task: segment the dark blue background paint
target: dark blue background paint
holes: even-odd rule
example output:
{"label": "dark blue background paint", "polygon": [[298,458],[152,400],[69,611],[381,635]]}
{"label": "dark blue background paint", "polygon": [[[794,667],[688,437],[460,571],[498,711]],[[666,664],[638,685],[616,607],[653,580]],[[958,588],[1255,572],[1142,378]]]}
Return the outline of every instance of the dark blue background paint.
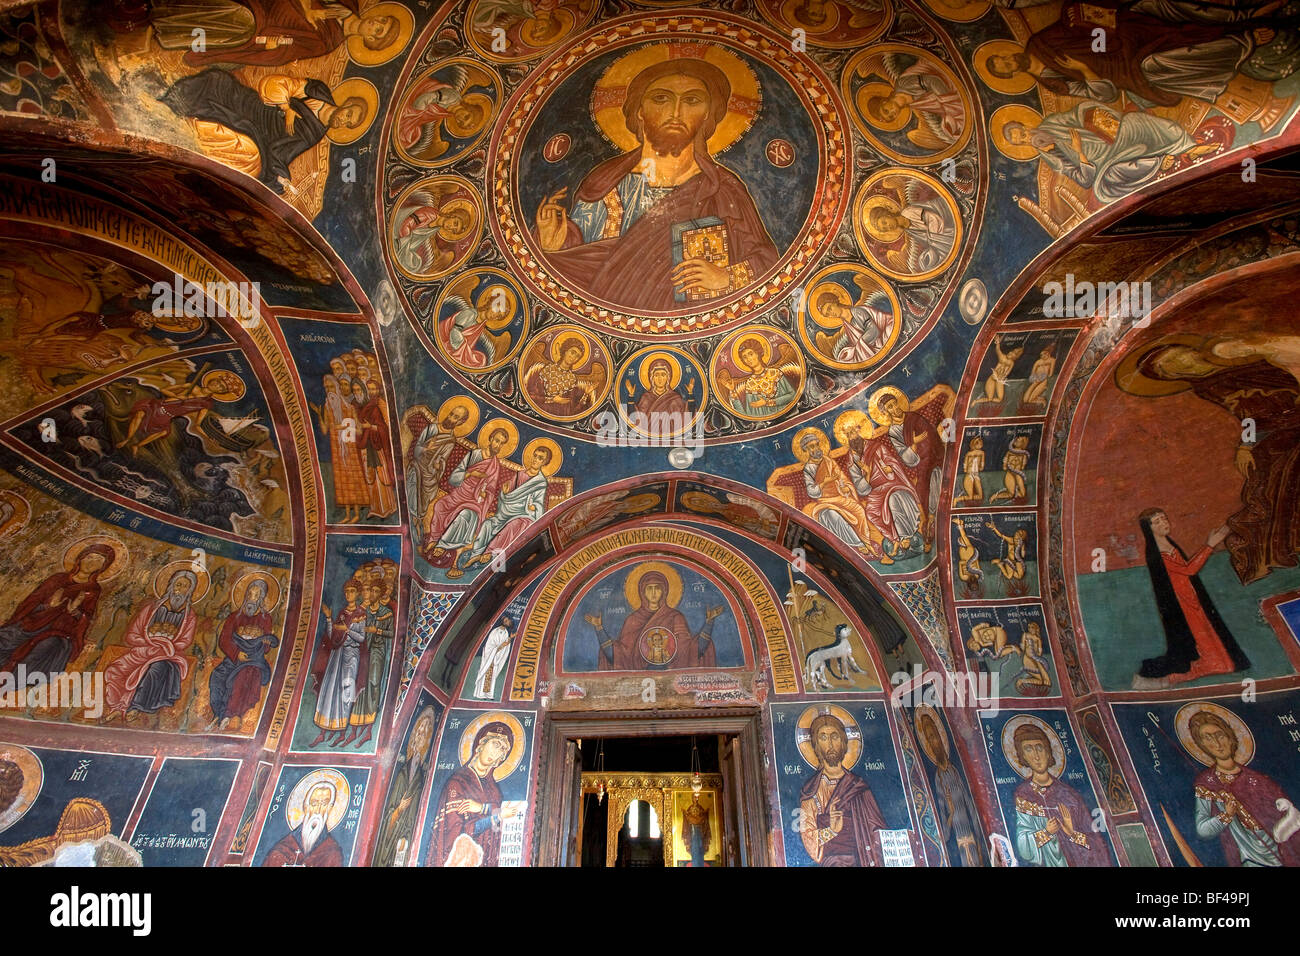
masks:
{"label": "dark blue background paint", "polygon": [[260,866],[277,843],[289,833],[286,815],[286,803],[297,783],[309,773],[322,767],[329,767],[342,773],[351,788],[348,808],[338,825],[329,833],[339,845],[344,866],[351,865],[358,824],[368,788],[369,768],[333,767],[328,764],[284,766],[277,781],[272,802],[262,829],[256,852],[254,865]]}
{"label": "dark blue background paint", "polygon": [[[1191,757],[1178,741],[1175,725],[1176,714],[1185,702],[1115,704],[1111,705],[1173,865],[1188,866],[1175,842],[1161,808],[1167,811],[1186,842],[1204,866],[1227,866],[1219,837],[1205,839],[1196,835],[1194,780],[1206,768]],[[1300,735],[1300,695],[1293,691],[1259,696],[1254,700],[1244,704],[1240,696],[1217,698],[1213,701],[1243,719],[1255,740],[1255,755],[1248,763],[1249,768],[1272,778],[1293,803],[1300,801],[1300,776],[1297,758],[1300,748],[1292,734]],[[1299,834],[1291,840],[1293,846],[1300,842]]]}
{"label": "dark blue background paint", "polygon": [[[594,628],[583,617],[588,614],[603,616],[603,626],[607,637],[617,640],[624,621],[635,608],[628,606],[623,584],[638,565],[634,564],[602,578],[588,587],[570,621],[565,641],[563,668],[569,673],[598,670],[597,652],[599,640]],[[725,596],[713,582],[698,572],[677,561],[670,561],[672,566],[682,577],[682,595],[676,607],[685,617],[689,629],[694,635],[704,628],[706,609],[717,606],[724,607],[724,612],[714,619],[711,635],[716,649],[716,667],[743,667],[744,661],[737,624]],[[612,592],[602,599],[599,592],[607,588]],[[694,587],[698,582],[705,590],[697,594]],[[669,669],[681,669],[675,660]]]}
{"label": "dark blue background paint", "polygon": [[[795,734],[800,715],[809,707],[820,708],[832,702],[848,711],[856,721],[862,736],[862,750],[857,762],[850,770],[862,778],[868,786],[879,807],[887,829],[915,831],[895,755],[885,704],[879,701],[843,700],[833,701],[819,700],[814,703],[807,702],[772,705],[772,729],[776,748],[775,770],[780,801],[786,860],[788,866],[815,866],[805,849],[796,826],[794,812],[800,808],[800,792],[817,771],[806,763],[797,746]],[[871,768],[870,763],[882,763],[883,767]],[[918,853],[914,841],[913,854]]]}
{"label": "dark blue background paint", "polygon": [[[9,846],[19,845],[27,841],[52,835],[67,804],[73,797],[89,797],[103,804],[109,815],[113,834],[121,836],[154,758],[29,748],[38,758],[43,766],[43,782],[38,796],[23,816],[0,835],[0,843]],[[82,760],[90,761],[84,780],[71,780]],[[9,745],[0,743],[0,754]]]}
{"label": "dark blue background paint", "polygon": [[[451,775],[462,766],[459,755],[460,739],[468,726],[475,718],[492,711],[456,708],[448,712],[436,750],[437,758],[429,791],[425,819],[421,827],[422,836],[418,850],[418,866],[440,866],[442,861],[429,861],[431,837],[441,795]],[[529,773],[532,763],[532,739],[536,715],[529,711],[506,711],[520,721],[523,730],[524,748],[517,766],[509,776],[497,781],[503,800],[529,800]],[[530,854],[525,833],[524,860],[528,861]]]}
{"label": "dark blue background paint", "polygon": [[[346,604],[343,587],[361,565],[386,558],[399,565],[401,560],[401,539],[400,535],[330,534],[326,540],[326,561],[321,602],[337,616]],[[316,621],[316,637],[309,655],[303,660],[307,675],[290,748],[296,751],[308,751],[307,745],[319,735],[320,729],[313,721],[317,696],[310,675],[312,664],[327,633],[328,626],[323,612]],[[358,750],[353,742],[338,748],[338,752],[352,752],[373,753],[385,718],[385,709],[381,708],[374,726],[372,740]],[[398,633],[389,647],[387,660],[391,663],[393,656],[401,653],[402,634]],[[386,669],[382,695],[387,696],[390,669]],[[400,594],[392,597],[400,613]],[[326,742],[318,746],[322,752],[331,749]],[[358,602],[365,601],[363,594],[358,596]]]}
{"label": "dark blue background paint", "polygon": [[[209,855],[212,837],[216,834],[225,804],[239,767],[239,760],[172,758],[166,759],[155,781],[132,837],[131,844],[141,855],[145,866],[203,866]],[[208,846],[166,848],[148,847],[146,838],[163,838],[168,837],[207,840]],[[202,816],[196,816],[197,809],[202,811]]]}
{"label": "dark blue background paint", "polygon": [[[1098,801],[1086,772],[1080,750],[1076,742],[1064,710],[1051,709],[1047,710],[1007,710],[992,716],[980,715],[987,751],[993,772],[1006,834],[1015,845],[1016,835],[1015,789],[1023,782],[1019,767],[1011,764],[1002,750],[1001,737],[1003,726],[1016,715],[1033,714],[1053,729],[1065,752],[1065,769],[1060,779],[1078,792],[1084,803],[1097,819]],[[1114,852],[1105,833],[1097,833],[1098,839],[1103,839],[1113,859]],[[1092,821],[1076,822],[1075,827],[1091,826]]]}

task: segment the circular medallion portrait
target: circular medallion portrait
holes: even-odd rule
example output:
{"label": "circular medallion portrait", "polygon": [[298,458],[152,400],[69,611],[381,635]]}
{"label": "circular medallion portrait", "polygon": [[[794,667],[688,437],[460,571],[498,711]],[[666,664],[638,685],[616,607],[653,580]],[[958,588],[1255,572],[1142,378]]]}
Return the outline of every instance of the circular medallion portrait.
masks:
{"label": "circular medallion portrait", "polygon": [[436,167],[451,163],[476,146],[488,130],[500,99],[500,84],[496,76],[487,69],[471,60],[456,58],[440,63],[412,82],[403,96],[394,127],[394,145],[401,157],[414,165]]}
{"label": "circular medallion portrait", "polygon": [[819,731],[826,730],[836,733],[845,747],[842,764],[844,770],[850,770],[857,762],[861,755],[863,747],[862,734],[857,722],[846,708],[833,704],[818,704],[806,708],[800,716],[795,728],[795,740],[802,757],[812,768],[819,768],[823,762],[819,752],[822,747],[826,746]]}
{"label": "circular medallion portrait", "polygon": [[851,370],[867,368],[881,361],[898,339],[902,324],[900,305],[896,294],[886,281],[866,268],[852,263],[841,263],[824,268],[811,279],[804,293],[798,315],[800,336],[809,352],[830,367]]}
{"label": "circular medallion portrait", "polygon": [[1047,749],[1050,763],[1047,769],[1052,777],[1058,778],[1065,772],[1066,756],[1059,736],[1044,720],[1031,714],[1023,714],[1012,717],[1003,727],[1001,738],[1001,747],[1009,765],[1023,777],[1030,777],[1033,771],[1022,749],[1032,741]]}
{"label": "circular medallion portrait", "polygon": [[636,351],[625,363],[618,376],[616,403],[620,414],[632,430],[642,435],[665,438],[681,435],[695,427],[707,402],[707,386],[704,371],[697,361],[683,350],[670,347],[653,346]]}
{"label": "circular medallion portrait", "polygon": [[723,340],[714,352],[711,377],[714,391],[735,415],[747,420],[766,421],[781,415],[794,405],[802,391],[806,376],[803,356],[791,338],[779,329],[760,326],[751,326],[738,331]]}
{"label": "circular medallion portrait", "polygon": [[561,325],[543,331],[531,337],[518,362],[522,391],[529,405],[545,419],[556,421],[572,421],[588,415],[604,401],[612,380],[612,362],[602,342],[583,328],[571,325]]}
{"label": "circular medallion portrait", "polygon": [[911,170],[893,169],[880,171],[868,178],[857,194],[852,219],[855,236],[863,253],[873,265],[888,276],[905,281],[919,281],[938,275],[951,265],[959,252],[962,229],[960,213],[955,199],[939,181],[926,174]]}
{"label": "circular medallion portrait", "polygon": [[387,238],[391,260],[403,275],[414,280],[432,280],[447,275],[464,262],[474,250],[482,233],[482,202],[470,182],[455,176],[436,176],[412,184],[398,199],[390,215]]}
{"label": "circular medallion portrait", "polygon": [[879,152],[898,162],[911,165],[930,164],[957,154],[971,137],[975,114],[969,93],[948,66],[926,50],[901,44],[887,43],[873,46],[854,55],[845,66],[840,81],[845,101],[850,104],[852,118],[865,137]]}
{"label": "circular medallion portrait", "polygon": [[995,110],[988,121],[993,143],[1002,154],[1014,160],[1026,162],[1036,159],[1039,152],[1032,135],[1042,121],[1042,115],[1032,108],[1023,104],[1007,104]]}
{"label": "circular medallion portrait", "polygon": [[858,48],[880,37],[892,22],[893,10],[888,0],[769,0],[759,0],[758,5],[764,16],[779,29],[795,36],[794,31],[801,30],[806,43],[829,48]]}
{"label": "circular medallion portrait", "polygon": [[587,323],[648,335],[677,335],[722,327],[778,299],[831,238],[846,205],[843,121],[824,75],[806,56],[791,51],[789,40],[751,23],[693,12],[616,20],[535,73],[508,104],[493,155],[493,223],[502,247],[532,290],[554,307]]}
{"label": "circular medallion portrait", "polygon": [[923,0],[926,7],[938,16],[950,21],[963,23],[972,22],[981,18],[991,9],[991,3],[987,0]]}
{"label": "circular medallion portrait", "polygon": [[1028,91],[1036,85],[1035,75],[1028,70],[1031,65],[1022,45],[1007,39],[994,39],[983,44],[975,50],[972,60],[976,73],[989,88],[1008,95],[1017,95]]}
{"label": "circular medallion portrait", "polygon": [[550,51],[588,25],[596,11],[598,0],[534,0],[516,3],[509,0],[472,0],[466,18],[466,33],[473,48],[488,60],[505,63],[520,62],[536,58]]}
{"label": "circular medallion portrait", "polygon": [[469,373],[486,372],[506,364],[522,346],[529,328],[528,299],[516,279],[499,270],[485,267],[465,271],[446,285],[434,308],[432,333],[441,353],[458,368]]}

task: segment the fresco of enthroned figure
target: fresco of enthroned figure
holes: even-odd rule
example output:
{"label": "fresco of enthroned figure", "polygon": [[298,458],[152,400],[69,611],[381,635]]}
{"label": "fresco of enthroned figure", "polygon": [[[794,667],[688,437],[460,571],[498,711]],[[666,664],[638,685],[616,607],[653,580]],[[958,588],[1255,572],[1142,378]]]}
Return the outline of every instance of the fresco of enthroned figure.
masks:
{"label": "fresco of enthroned figure", "polygon": [[[554,268],[572,284],[601,299],[625,308],[658,311],[680,309],[686,299],[714,299],[739,291],[765,276],[780,256],[743,180],[712,158],[707,143],[727,113],[732,91],[726,72],[712,63],[693,57],[675,57],[644,67],[629,82],[622,108],[623,121],[638,145],[594,167],[577,187],[572,208],[565,208],[567,187],[548,194],[535,215],[536,236]],[[711,229],[712,242],[682,242],[682,231]],[[700,255],[699,248],[709,248],[719,254]]]}

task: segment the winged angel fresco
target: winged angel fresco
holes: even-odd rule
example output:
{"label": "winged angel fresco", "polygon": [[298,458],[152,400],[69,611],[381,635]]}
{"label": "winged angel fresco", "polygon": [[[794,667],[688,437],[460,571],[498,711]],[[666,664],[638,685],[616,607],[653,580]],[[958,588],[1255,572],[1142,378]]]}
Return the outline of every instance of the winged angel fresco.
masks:
{"label": "winged angel fresco", "polygon": [[417,161],[432,162],[442,158],[451,147],[445,134],[459,140],[474,138],[486,127],[495,106],[490,95],[473,90],[493,89],[494,79],[483,69],[467,64],[451,64],[437,70],[418,83],[399,121],[398,140],[403,150]]}
{"label": "winged angel fresco", "polygon": [[774,355],[771,344],[761,336],[751,335],[737,340],[730,350],[731,365],[742,374],[734,374],[724,364],[718,368],[717,379],[719,388],[732,410],[748,418],[765,419],[782,413],[796,401],[802,387],[804,374],[796,349],[788,342],[779,342]]}
{"label": "winged angel fresco", "polygon": [[521,366],[526,368],[522,381],[523,389],[536,407],[544,413],[562,419],[577,418],[592,409],[603,395],[609,378],[609,371],[601,360],[592,354],[591,345],[577,332],[554,337],[548,351],[542,339],[526,348]]}
{"label": "winged angel fresco", "polygon": [[906,131],[906,138],[921,149],[936,153],[955,145],[963,134],[966,122],[966,112],[961,94],[938,64],[925,56],[902,52],[887,52],[862,59],[856,66],[856,75],[865,81],[856,94],[856,105],[867,122],[876,129],[889,132],[904,130],[914,118],[916,125]]}

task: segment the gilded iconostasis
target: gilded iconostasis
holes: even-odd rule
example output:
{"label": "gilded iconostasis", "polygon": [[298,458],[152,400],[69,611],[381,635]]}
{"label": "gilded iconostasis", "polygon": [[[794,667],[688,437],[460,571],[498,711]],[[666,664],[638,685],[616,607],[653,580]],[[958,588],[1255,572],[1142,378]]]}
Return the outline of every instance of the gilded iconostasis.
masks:
{"label": "gilded iconostasis", "polygon": [[[767,865],[1292,865],[1300,675],[1300,321],[1291,317],[1300,278],[1300,2],[901,0],[378,0],[44,0],[0,11],[0,758],[0,864],[93,859],[103,865],[528,866],[538,861],[548,720],[555,714],[755,713],[761,728]],[[681,828],[706,815],[683,801]]]}

